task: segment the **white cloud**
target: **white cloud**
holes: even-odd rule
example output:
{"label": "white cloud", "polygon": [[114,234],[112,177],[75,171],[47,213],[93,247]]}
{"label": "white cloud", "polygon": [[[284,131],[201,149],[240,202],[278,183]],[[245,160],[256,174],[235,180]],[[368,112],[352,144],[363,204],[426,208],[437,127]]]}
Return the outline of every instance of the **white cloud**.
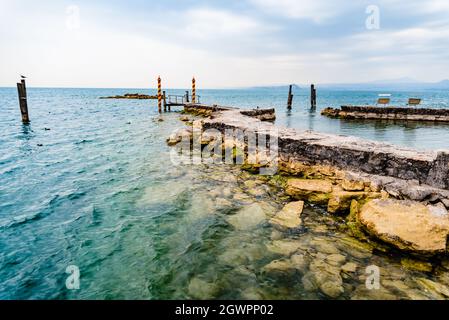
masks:
{"label": "white cloud", "polygon": [[410,0],[406,1],[402,0],[381,0],[381,6],[385,8],[389,8],[401,11],[414,12],[412,13],[419,14],[445,13],[449,12],[449,1],[445,0],[425,0],[427,1],[419,0]]}
{"label": "white cloud", "polygon": [[252,33],[259,30],[261,24],[254,19],[243,15],[237,14],[223,10],[219,10],[207,8],[198,8],[196,9],[192,9],[186,12],[184,18],[186,25],[184,29],[184,33],[192,37],[205,39],[206,38],[213,38],[225,36],[232,36]]}
{"label": "white cloud", "polygon": [[326,20],[339,14],[348,7],[348,1],[338,0],[329,1],[323,0],[249,0],[252,4],[268,13],[282,16],[290,18],[303,19],[307,19],[317,23],[324,23]]}
{"label": "white cloud", "polygon": [[[410,77],[426,80],[439,80],[449,75],[449,23],[439,16],[441,20],[433,19],[433,14],[425,13],[425,19],[409,19],[402,29],[388,29],[386,18],[380,30],[355,33],[333,31],[332,36],[322,33],[329,28],[337,28],[344,16],[332,21],[332,26],[322,25],[319,33],[301,37],[289,29],[290,19],[270,19],[268,23],[262,19],[264,13],[254,10],[233,11],[208,7],[192,8],[183,12],[172,9],[148,13],[153,19],[108,7],[108,15],[103,6],[81,5],[82,28],[70,31],[65,26],[67,13],[65,4],[53,4],[49,8],[36,5],[32,9],[21,2],[8,3],[8,10],[3,11],[4,19],[0,19],[0,40],[3,45],[0,51],[0,86],[12,86],[21,72],[30,76],[30,85],[46,86],[131,87],[154,87],[154,81],[159,73],[163,77],[164,87],[188,87],[192,75],[197,76],[200,88],[248,86],[263,84],[346,82],[370,81],[376,79]],[[251,0],[269,12],[298,19],[309,19],[323,24],[349,7],[337,8],[335,12],[330,9],[333,5],[320,0],[315,4],[296,1],[283,0],[279,3],[271,0]],[[382,10],[388,9],[390,14],[397,14],[399,20],[414,12],[419,12],[419,3],[412,0],[414,7],[401,14],[398,0],[390,6],[379,1]],[[427,10],[444,10],[445,6],[436,0],[429,0],[434,4]],[[364,11],[362,9],[359,30],[363,30]],[[284,29],[279,34],[273,23]],[[275,4],[282,7],[270,10]],[[295,27],[305,21],[294,22]],[[0,9],[5,4],[0,0]],[[162,21],[175,21],[170,24]],[[402,0],[400,5],[407,6]]]}

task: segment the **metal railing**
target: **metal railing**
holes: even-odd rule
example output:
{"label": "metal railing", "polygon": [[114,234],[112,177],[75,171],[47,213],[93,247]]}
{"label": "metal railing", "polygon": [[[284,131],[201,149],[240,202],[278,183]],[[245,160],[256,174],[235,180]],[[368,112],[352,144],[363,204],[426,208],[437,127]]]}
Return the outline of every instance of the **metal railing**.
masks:
{"label": "metal railing", "polygon": [[[185,104],[191,102],[191,99],[187,100],[185,95],[169,95],[167,96],[168,100],[167,103],[170,104]],[[195,103],[200,103],[200,96],[196,96],[196,100]]]}

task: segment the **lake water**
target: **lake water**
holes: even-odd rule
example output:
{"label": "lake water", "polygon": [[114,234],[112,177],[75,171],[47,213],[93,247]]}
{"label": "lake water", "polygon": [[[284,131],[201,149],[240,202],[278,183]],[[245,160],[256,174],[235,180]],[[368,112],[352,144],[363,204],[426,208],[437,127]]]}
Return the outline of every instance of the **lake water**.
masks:
{"label": "lake water", "polygon": [[[374,251],[348,236],[342,219],[328,215],[322,209],[307,206],[303,215],[303,227],[293,234],[283,234],[272,228],[266,221],[288,201],[275,181],[269,181],[242,171],[238,167],[221,165],[174,166],[170,161],[170,150],[164,141],[174,130],[182,126],[177,113],[163,114],[163,122],[157,121],[156,101],[101,100],[97,97],[134,92],[149,93],[142,90],[124,89],[28,89],[31,125],[21,125],[16,89],[0,87],[0,299],[139,299],[228,298],[319,299],[327,297],[309,281],[314,274],[325,273],[337,278],[341,265],[351,262],[357,264],[357,271],[342,276],[344,291],[339,298],[440,298],[436,292],[424,292],[420,286],[423,278],[449,286],[448,272],[437,261],[432,272],[409,271],[401,266],[401,255]],[[421,149],[448,148],[449,126],[418,123],[352,122],[323,118],[318,113],[324,107],[345,104],[366,104],[375,101],[379,92],[326,91],[318,89],[318,107],[315,113],[309,110],[306,90],[296,91],[291,115],[285,109],[286,91],[277,89],[232,90],[204,90],[199,92],[204,102],[243,107],[277,107],[278,125],[363,137]],[[393,104],[404,104],[408,96],[419,96],[431,107],[449,107],[448,93],[427,91],[419,93],[395,92],[393,96]],[[293,271],[271,272],[265,266],[275,259],[291,260],[291,243],[295,246],[295,256],[301,256],[303,264]],[[374,264],[379,266],[383,275],[383,289],[374,292],[365,290],[365,267]],[[66,288],[66,268],[70,265],[78,265],[81,275],[80,290],[73,291]],[[182,94],[185,90],[170,90],[168,94]]]}

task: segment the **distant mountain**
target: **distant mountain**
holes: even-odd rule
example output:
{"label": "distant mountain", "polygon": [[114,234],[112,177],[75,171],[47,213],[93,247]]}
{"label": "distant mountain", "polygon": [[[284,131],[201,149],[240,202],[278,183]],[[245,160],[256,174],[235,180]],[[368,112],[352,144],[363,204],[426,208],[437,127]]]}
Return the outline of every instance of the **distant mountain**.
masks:
{"label": "distant mountain", "polygon": [[[381,80],[377,80],[369,82],[359,83],[347,83],[335,84],[331,83],[325,84],[316,84],[317,88],[323,88],[331,90],[350,90],[383,91],[398,91],[405,91],[436,90],[449,90],[449,80],[443,80],[435,83],[425,82],[421,82],[411,78],[405,77],[404,78]],[[258,86],[247,88],[248,89],[284,90],[288,90],[289,85],[273,85],[271,86]],[[293,90],[305,89],[310,90],[310,84],[300,84],[302,85],[293,84]]]}
{"label": "distant mountain", "polygon": [[[251,87],[248,89],[288,89],[290,85],[275,85],[271,86],[261,86]],[[292,88],[294,89],[298,89],[302,88],[300,86],[296,84],[292,84]]]}
{"label": "distant mountain", "polygon": [[435,88],[442,89],[449,89],[449,80],[443,80],[435,84]]}
{"label": "distant mountain", "polygon": [[443,80],[439,82],[434,83],[424,82],[420,82],[410,78],[399,78],[401,79],[387,80],[379,80],[370,82],[362,83],[333,84],[319,84],[318,87],[339,90],[393,90],[406,91],[425,90],[429,90],[433,89],[444,90],[449,89],[449,80]]}

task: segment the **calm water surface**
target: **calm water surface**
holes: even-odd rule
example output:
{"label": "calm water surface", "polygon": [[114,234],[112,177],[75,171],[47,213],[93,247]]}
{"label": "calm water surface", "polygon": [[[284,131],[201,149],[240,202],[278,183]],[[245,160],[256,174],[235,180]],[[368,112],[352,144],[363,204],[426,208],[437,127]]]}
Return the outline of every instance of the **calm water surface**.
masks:
{"label": "calm water surface", "polygon": [[[77,89],[29,89],[30,126],[21,125],[15,89],[0,88],[0,299],[131,299],[228,298],[318,299],[325,298],[312,279],[316,274],[326,274],[345,289],[340,298],[441,298],[437,293],[423,291],[419,281],[427,279],[449,286],[448,272],[437,262],[431,273],[405,270],[401,265],[401,256],[374,251],[348,236],[342,220],[328,215],[319,208],[307,207],[303,215],[304,226],[295,233],[285,234],[274,229],[266,222],[287,200],[275,180],[268,181],[230,166],[174,166],[170,161],[170,151],[164,140],[181,124],[176,113],[162,115],[165,121],[158,123],[155,101],[99,100],[97,97],[143,90]],[[245,107],[277,106],[278,125],[352,135],[423,149],[448,148],[449,126],[412,123],[348,122],[324,118],[319,115],[320,108],[348,103],[361,104],[374,102],[378,92],[318,91],[318,111],[308,111],[306,92],[296,92],[292,114],[285,113],[285,92],[278,90],[203,90],[202,101]],[[365,267],[371,264],[379,265],[383,273],[383,289],[372,293],[365,290]],[[81,272],[81,289],[69,292],[65,286],[68,265],[77,265]],[[435,107],[449,107],[449,96],[443,92],[426,92],[418,94]],[[292,255],[302,258],[297,268],[274,272],[265,266],[274,260],[293,261]],[[358,270],[340,275],[341,266],[349,262],[355,263]],[[394,93],[398,105],[417,93]]]}

